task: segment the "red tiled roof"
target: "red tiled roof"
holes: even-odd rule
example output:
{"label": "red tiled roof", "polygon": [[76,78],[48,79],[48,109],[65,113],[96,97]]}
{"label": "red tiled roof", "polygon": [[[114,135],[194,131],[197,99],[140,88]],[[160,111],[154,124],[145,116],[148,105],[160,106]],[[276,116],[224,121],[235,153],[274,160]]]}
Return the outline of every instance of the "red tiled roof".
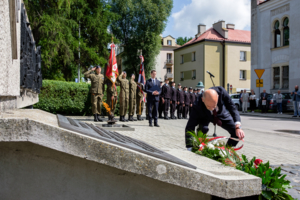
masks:
{"label": "red tiled roof", "polygon": [[258,2],[257,0],[257,5],[260,5],[269,1],[271,0],[259,0]]}
{"label": "red tiled roof", "polygon": [[249,31],[242,30],[228,29],[228,38],[226,39],[221,36],[215,29],[211,28],[207,30],[201,35],[197,38],[194,38],[177,49],[199,42],[205,40],[224,41],[232,42],[247,43],[251,44],[251,32]]}

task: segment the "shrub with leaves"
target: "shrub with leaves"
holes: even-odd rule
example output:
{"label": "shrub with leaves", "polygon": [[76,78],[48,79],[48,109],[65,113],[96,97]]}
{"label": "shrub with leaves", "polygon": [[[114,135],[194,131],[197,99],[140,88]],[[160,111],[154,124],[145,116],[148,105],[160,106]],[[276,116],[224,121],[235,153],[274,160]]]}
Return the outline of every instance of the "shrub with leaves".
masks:
{"label": "shrub with leaves", "polygon": [[268,200],[294,200],[288,193],[287,189],[292,188],[289,181],[285,179],[286,175],[281,174],[281,169],[280,167],[273,169],[269,167],[269,162],[265,163],[261,160],[254,157],[249,161],[245,155],[242,155],[242,158],[236,153],[234,149],[229,147],[225,147],[224,144],[216,144],[209,143],[211,139],[208,139],[206,134],[204,134],[200,131],[197,133],[193,132],[189,132],[192,136],[191,141],[190,141],[193,145],[192,151],[196,153],[223,163],[224,165],[234,167],[237,169],[261,178],[262,180],[262,192],[260,196],[259,195],[259,200],[267,199]]}

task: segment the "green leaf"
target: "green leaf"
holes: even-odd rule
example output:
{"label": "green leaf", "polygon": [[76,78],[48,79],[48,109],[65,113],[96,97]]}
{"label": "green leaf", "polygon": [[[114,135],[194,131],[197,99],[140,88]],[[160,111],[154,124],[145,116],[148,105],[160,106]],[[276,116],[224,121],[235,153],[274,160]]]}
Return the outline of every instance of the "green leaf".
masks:
{"label": "green leaf", "polygon": [[272,198],[272,192],[270,191],[262,191],[262,193],[263,197],[269,200],[273,199]]}

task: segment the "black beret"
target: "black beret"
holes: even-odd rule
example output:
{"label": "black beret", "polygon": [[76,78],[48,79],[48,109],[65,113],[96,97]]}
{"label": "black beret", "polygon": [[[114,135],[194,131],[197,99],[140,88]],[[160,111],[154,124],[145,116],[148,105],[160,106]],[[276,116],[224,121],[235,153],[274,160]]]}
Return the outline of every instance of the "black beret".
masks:
{"label": "black beret", "polygon": [[100,66],[95,66],[96,69],[101,68]]}

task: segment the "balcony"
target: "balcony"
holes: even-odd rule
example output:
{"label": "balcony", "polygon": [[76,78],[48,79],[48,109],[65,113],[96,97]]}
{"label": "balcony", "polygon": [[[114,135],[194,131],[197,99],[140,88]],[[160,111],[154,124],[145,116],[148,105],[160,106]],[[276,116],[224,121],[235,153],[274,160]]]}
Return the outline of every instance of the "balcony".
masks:
{"label": "balcony", "polygon": [[173,77],[173,73],[166,73],[165,78],[169,78],[167,79],[172,78],[173,80],[174,75]]}
{"label": "balcony", "polygon": [[173,60],[171,59],[167,59],[166,61],[166,65],[173,65]]}

